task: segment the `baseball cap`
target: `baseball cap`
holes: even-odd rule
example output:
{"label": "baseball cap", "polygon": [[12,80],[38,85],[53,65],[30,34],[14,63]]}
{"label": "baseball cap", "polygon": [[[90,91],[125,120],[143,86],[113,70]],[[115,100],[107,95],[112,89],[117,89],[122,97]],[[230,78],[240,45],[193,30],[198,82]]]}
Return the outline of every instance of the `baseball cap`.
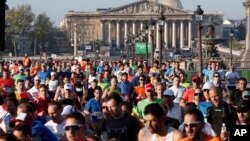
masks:
{"label": "baseball cap", "polygon": [[19,113],[17,117],[16,118],[11,120],[10,122],[10,126],[13,127],[14,127],[16,122],[22,122],[27,125],[32,126],[32,122],[33,122],[31,114],[23,113]]}
{"label": "baseball cap", "polygon": [[250,110],[250,105],[249,101],[245,100],[241,100],[238,104],[236,109],[237,111],[241,111],[245,112],[249,110]]}
{"label": "baseball cap", "polygon": [[63,109],[62,113],[61,114],[62,116],[66,116],[74,112],[73,108],[74,107],[70,105],[66,105]]}
{"label": "baseball cap", "polygon": [[40,80],[40,79],[37,75],[36,77],[35,75],[34,80]]}
{"label": "baseball cap", "polygon": [[195,75],[192,77],[192,81],[201,81],[201,78],[199,76]]}
{"label": "baseball cap", "polygon": [[67,82],[64,86],[64,89],[67,90],[67,89],[72,90],[72,84],[68,83]]}
{"label": "baseball cap", "polygon": [[51,72],[50,75],[53,76],[51,75],[56,75],[56,72]]}
{"label": "baseball cap", "polygon": [[205,82],[205,84],[203,86],[202,90],[207,89],[209,90],[210,89],[215,85],[211,82]]}
{"label": "baseball cap", "polygon": [[249,90],[246,90],[242,92],[242,98],[250,97],[250,93]]}
{"label": "baseball cap", "polygon": [[18,70],[21,71],[19,70],[24,70],[24,67],[23,66],[19,66]]}
{"label": "baseball cap", "polygon": [[164,91],[163,96],[174,96],[174,92],[170,89],[168,89]]}
{"label": "baseball cap", "polygon": [[147,83],[146,85],[145,83],[145,90],[146,92],[151,91],[155,90],[154,89],[153,85],[151,83]]}

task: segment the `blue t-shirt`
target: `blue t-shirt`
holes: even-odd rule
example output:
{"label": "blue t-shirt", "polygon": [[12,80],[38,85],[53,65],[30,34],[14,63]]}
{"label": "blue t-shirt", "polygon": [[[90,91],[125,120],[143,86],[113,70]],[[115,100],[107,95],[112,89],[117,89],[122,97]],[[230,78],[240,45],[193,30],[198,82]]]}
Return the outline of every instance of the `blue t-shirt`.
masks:
{"label": "blue t-shirt", "polygon": [[[101,112],[101,101],[100,100],[96,100],[95,97],[91,99],[87,102],[87,103],[85,107],[85,111],[86,110],[91,113],[97,112]],[[96,123],[100,120],[101,119],[99,119],[95,116],[90,116],[93,122]]]}
{"label": "blue t-shirt", "polygon": [[213,103],[211,102],[199,102],[198,106],[196,107],[204,114],[202,115],[207,115],[207,111],[208,107],[214,106],[213,105]]}
{"label": "blue t-shirt", "polygon": [[50,72],[46,70],[47,71],[42,72],[44,71],[39,71],[37,75],[40,79],[42,84],[45,83],[46,78],[49,77]]}
{"label": "blue t-shirt", "polygon": [[124,82],[122,81],[118,83],[118,87],[120,88],[122,96],[123,95],[128,94],[132,94],[133,92],[133,88],[132,83],[128,82]]}

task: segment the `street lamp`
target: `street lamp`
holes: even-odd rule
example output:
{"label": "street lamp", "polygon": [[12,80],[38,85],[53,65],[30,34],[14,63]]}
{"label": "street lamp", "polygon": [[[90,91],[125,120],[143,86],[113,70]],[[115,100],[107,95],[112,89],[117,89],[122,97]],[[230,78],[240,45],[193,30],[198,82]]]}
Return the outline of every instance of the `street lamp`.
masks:
{"label": "street lamp", "polygon": [[232,66],[233,65],[233,61],[231,60],[233,60],[232,49],[232,45],[234,33],[233,28],[231,28],[229,33],[230,41],[230,45],[231,43],[230,48],[230,65]]}
{"label": "street lamp", "polygon": [[198,47],[198,51],[199,67],[199,74],[201,78],[202,74],[202,67],[203,69],[202,64],[202,46],[201,35],[201,31],[202,27],[201,24],[203,19],[203,15],[204,11],[201,9],[200,5],[198,5],[196,11],[194,13],[196,18],[197,26],[197,33]]}
{"label": "street lamp", "polygon": [[159,61],[161,67],[162,61],[162,54],[163,44],[164,46],[163,41],[163,33],[164,29],[163,28],[165,21],[165,16],[163,15],[163,11],[161,11],[161,15],[159,19],[158,18],[158,22],[160,29],[159,30],[161,38],[160,36],[160,43],[159,47],[160,45],[159,54]]}
{"label": "street lamp", "polygon": [[149,30],[151,30],[151,35],[150,35],[152,44],[151,49],[151,64],[153,64],[154,60],[154,34],[155,26],[155,22],[151,16],[150,22],[151,26],[150,25]]}
{"label": "street lamp", "polygon": [[146,47],[146,58],[148,61],[148,32],[149,26],[148,28],[148,24],[145,20],[145,25],[144,23],[145,27],[144,26],[145,30],[145,36],[144,39],[145,37]]}

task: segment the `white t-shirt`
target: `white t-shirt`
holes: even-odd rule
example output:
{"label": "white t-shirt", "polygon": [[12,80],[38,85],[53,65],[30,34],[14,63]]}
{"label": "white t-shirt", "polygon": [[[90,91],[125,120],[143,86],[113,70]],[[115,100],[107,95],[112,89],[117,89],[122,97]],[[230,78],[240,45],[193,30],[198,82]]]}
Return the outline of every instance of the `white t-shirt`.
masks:
{"label": "white t-shirt", "polygon": [[58,138],[61,138],[63,136],[64,132],[64,128],[65,122],[63,122],[59,124],[55,123],[51,120],[47,121],[49,122],[46,122],[45,126]]}
{"label": "white t-shirt", "polygon": [[34,86],[26,92],[30,93],[34,100],[38,99],[39,95],[39,93],[38,89]]}
{"label": "white t-shirt", "polygon": [[180,103],[181,100],[183,95],[184,95],[184,94],[186,90],[186,88],[180,85],[178,88],[176,88],[173,86],[168,89],[172,90],[174,92],[175,100],[174,98],[174,103]]}
{"label": "white t-shirt", "polygon": [[56,91],[56,89],[58,85],[58,80],[49,80],[48,87],[49,85],[49,91]]}
{"label": "white t-shirt", "polygon": [[239,79],[240,78],[238,72],[233,72],[229,71],[225,73],[227,74],[225,75],[227,82],[227,86],[236,86],[237,79]]}
{"label": "white t-shirt", "polygon": [[181,107],[178,105],[180,104],[174,103],[174,107],[170,110],[169,108],[168,111],[167,116],[178,120],[181,124],[182,122],[182,114]]}
{"label": "white t-shirt", "polygon": [[[216,134],[209,123],[205,122],[205,126],[202,128],[202,132],[207,135],[215,137],[218,136]],[[180,132],[181,131],[184,131],[184,123],[182,123],[179,127]]]}

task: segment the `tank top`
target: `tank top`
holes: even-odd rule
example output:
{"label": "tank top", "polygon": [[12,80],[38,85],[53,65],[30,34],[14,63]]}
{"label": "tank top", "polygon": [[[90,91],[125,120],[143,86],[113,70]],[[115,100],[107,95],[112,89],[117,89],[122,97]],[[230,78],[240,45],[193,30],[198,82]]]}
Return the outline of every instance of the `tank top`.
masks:
{"label": "tank top", "polygon": [[[173,138],[174,128],[170,127],[168,127],[167,136],[166,137],[166,141],[173,141]],[[152,137],[152,141],[157,141],[156,138],[156,134],[153,134]]]}
{"label": "tank top", "polygon": [[56,91],[56,89],[58,85],[58,80],[49,80],[49,84],[48,82],[49,87],[49,91]]}

